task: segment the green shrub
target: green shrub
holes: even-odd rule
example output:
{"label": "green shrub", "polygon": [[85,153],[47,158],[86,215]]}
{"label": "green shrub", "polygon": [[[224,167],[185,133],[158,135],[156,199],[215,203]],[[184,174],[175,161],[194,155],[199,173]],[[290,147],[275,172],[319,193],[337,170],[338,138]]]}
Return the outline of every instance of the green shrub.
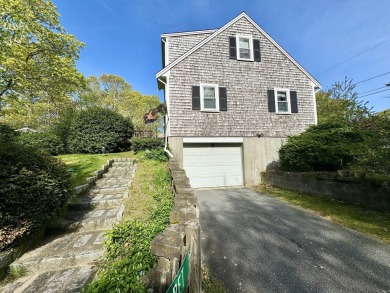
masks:
{"label": "green shrub", "polygon": [[13,128],[6,124],[0,123],[0,142],[7,142],[14,141],[18,135],[18,134]]}
{"label": "green shrub", "polygon": [[164,162],[168,161],[168,157],[166,153],[163,148],[160,148],[156,149],[152,149],[151,151],[147,150],[145,153],[145,157],[148,159]]}
{"label": "green shrub", "polygon": [[136,153],[143,150],[148,150],[159,149],[163,147],[164,146],[163,141],[162,139],[156,138],[145,138],[135,137],[131,139],[131,149]]}
{"label": "green shrub", "polygon": [[52,155],[56,155],[63,154],[65,151],[63,143],[55,134],[48,132],[36,132],[34,133],[21,133],[18,138],[19,144],[30,146],[38,149],[42,149],[48,151]]}
{"label": "green shrub", "polygon": [[353,167],[359,169],[365,170],[371,173],[386,175],[390,176],[390,110],[388,110],[355,122],[355,127],[361,130],[364,135],[364,141],[365,151],[360,153]]}
{"label": "green shrub", "polygon": [[341,168],[341,159],[344,166],[352,163],[359,154],[364,151],[364,138],[361,132],[355,128],[342,126],[334,124],[324,124],[316,126],[312,126],[305,132],[299,135],[290,137],[285,145],[282,146],[279,152],[280,156],[280,162],[282,169],[289,171],[334,171]]}
{"label": "green shrub", "polygon": [[70,136],[72,132],[72,129],[75,124],[75,120],[77,116],[78,111],[76,110],[74,106],[70,106],[60,111],[58,119],[55,121],[51,127],[51,132],[55,134],[59,139],[61,141],[64,148],[65,153],[69,153],[68,142]]}
{"label": "green shrub", "polygon": [[14,143],[0,143],[0,233],[2,237],[0,239],[0,246],[3,248],[18,240],[20,236],[27,235],[43,226],[61,212],[71,193],[71,177],[67,170],[67,166],[60,161],[44,152],[38,150],[34,148]]}
{"label": "green shrub", "polygon": [[103,146],[106,152],[119,152],[129,150],[130,146],[130,141],[133,131],[133,127],[130,121],[119,114],[113,111],[107,109],[93,108],[88,108],[80,113],[76,118],[72,132],[69,136],[68,144],[70,152],[75,153],[100,153]]}

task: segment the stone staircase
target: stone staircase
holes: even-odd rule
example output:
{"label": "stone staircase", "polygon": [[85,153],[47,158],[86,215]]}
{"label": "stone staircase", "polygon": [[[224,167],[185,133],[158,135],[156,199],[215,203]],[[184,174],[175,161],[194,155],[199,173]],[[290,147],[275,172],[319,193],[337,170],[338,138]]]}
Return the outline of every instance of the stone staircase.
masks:
{"label": "stone staircase", "polygon": [[49,230],[53,235],[43,240],[39,247],[23,255],[10,266],[14,269],[22,268],[28,271],[26,276],[0,288],[0,292],[8,293],[27,292],[41,293],[46,292],[80,292],[94,278],[96,271],[95,264],[103,255],[104,230],[109,229],[122,218],[124,207],[124,201],[129,195],[128,191],[135,172],[135,165],[133,159],[121,158],[115,160],[111,167],[88,193],[69,205],[69,210],[64,218],[52,224]]}

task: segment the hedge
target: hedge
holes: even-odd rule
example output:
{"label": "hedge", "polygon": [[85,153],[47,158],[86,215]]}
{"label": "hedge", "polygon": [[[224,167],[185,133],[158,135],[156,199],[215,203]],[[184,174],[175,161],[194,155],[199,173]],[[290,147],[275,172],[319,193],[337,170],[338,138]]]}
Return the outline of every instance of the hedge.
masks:
{"label": "hedge", "polygon": [[68,199],[71,194],[71,177],[64,163],[46,153],[31,147],[13,143],[0,142],[0,243],[0,250],[6,248],[10,245],[16,243],[21,236],[28,235],[43,226],[57,216],[62,210]]}
{"label": "hedge", "polygon": [[63,143],[59,137],[52,133],[48,132],[37,132],[33,133],[21,133],[18,138],[19,144],[27,145],[38,149],[42,149],[48,151],[52,155],[57,155],[65,153],[65,148]]}
{"label": "hedge", "polygon": [[118,152],[130,150],[130,139],[133,133],[133,126],[130,120],[115,112],[108,109],[94,108],[89,108],[82,111],[75,120],[68,142],[69,151],[73,153],[101,153],[103,146],[106,152]]}
{"label": "hedge", "polygon": [[316,126],[312,126],[305,132],[299,135],[290,137],[285,145],[282,146],[279,152],[280,156],[280,163],[283,170],[290,171],[335,171],[352,163],[360,153],[364,151],[364,137],[360,131],[354,128],[333,124],[324,124]]}
{"label": "hedge", "polygon": [[158,138],[145,138],[135,137],[131,139],[131,149],[136,153],[140,151],[145,150],[161,149],[164,145],[163,140]]}

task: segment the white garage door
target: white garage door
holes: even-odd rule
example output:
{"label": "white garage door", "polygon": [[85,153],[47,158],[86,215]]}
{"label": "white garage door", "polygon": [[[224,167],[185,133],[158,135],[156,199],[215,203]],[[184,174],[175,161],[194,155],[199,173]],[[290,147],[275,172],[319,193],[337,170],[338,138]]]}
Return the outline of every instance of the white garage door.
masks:
{"label": "white garage door", "polygon": [[220,143],[210,144],[184,144],[183,153],[183,165],[187,175],[193,188],[206,187],[231,186],[238,186],[243,185],[243,178],[241,144],[224,144]]}

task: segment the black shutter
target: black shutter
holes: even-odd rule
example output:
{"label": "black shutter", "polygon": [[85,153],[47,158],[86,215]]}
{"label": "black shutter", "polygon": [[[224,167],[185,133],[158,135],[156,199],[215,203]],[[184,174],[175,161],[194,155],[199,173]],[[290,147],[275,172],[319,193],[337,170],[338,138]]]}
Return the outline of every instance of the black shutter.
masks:
{"label": "black shutter", "polygon": [[234,37],[229,37],[229,53],[230,59],[237,59],[236,42],[236,38]]}
{"label": "black shutter", "polygon": [[271,112],[276,112],[275,103],[275,99],[274,90],[267,90],[268,102],[268,111]]}
{"label": "black shutter", "polygon": [[200,86],[192,86],[192,110],[200,110]]}
{"label": "black shutter", "polygon": [[227,111],[227,94],[226,87],[219,87],[219,110],[222,111]]}
{"label": "black shutter", "polygon": [[298,113],[297,95],[297,92],[295,91],[290,91],[290,95],[291,109],[291,113]]}
{"label": "black shutter", "polygon": [[258,61],[259,62],[261,61],[260,44],[260,40],[258,39],[253,39],[253,43],[254,57],[254,61]]}

